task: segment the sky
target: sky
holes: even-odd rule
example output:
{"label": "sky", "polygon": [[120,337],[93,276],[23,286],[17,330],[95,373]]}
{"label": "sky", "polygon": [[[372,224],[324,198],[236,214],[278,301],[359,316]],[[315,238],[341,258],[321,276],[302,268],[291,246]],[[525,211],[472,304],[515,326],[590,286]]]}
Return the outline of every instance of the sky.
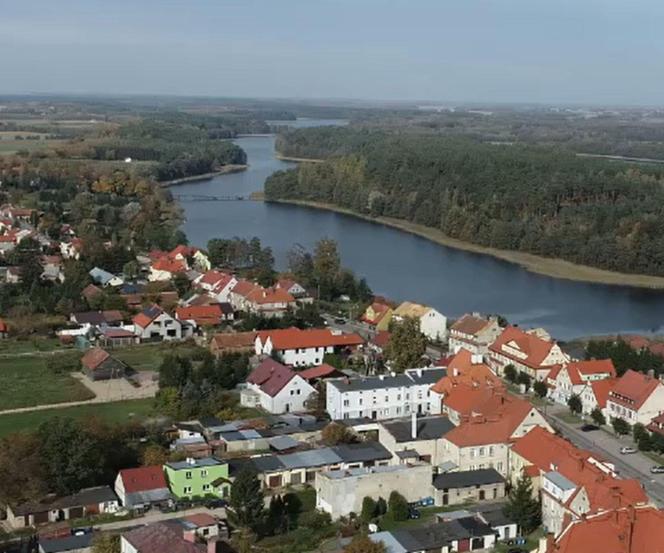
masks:
{"label": "sky", "polygon": [[0,94],[45,93],[145,94],[299,98],[337,98],[449,102],[511,102],[664,105],[664,0],[127,0],[0,0]]}

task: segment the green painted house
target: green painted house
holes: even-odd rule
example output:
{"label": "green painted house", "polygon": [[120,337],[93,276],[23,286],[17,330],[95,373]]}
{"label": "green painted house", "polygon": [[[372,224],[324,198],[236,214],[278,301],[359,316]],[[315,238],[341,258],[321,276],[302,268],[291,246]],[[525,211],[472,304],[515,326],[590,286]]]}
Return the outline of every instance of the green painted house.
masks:
{"label": "green painted house", "polygon": [[189,458],[184,461],[176,462],[170,462],[164,465],[166,476],[171,493],[179,499],[210,496],[221,497],[227,497],[230,492],[230,487],[228,463],[219,460],[213,457],[206,457],[198,459]]}

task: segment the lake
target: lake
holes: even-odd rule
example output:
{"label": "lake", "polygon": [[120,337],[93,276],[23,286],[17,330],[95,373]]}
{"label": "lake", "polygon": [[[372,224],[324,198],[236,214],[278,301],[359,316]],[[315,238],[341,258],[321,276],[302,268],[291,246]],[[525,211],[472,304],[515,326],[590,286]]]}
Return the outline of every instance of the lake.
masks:
{"label": "lake", "polygon": [[[530,273],[518,266],[487,256],[449,248],[392,228],[340,214],[303,207],[250,201],[224,202],[182,202],[186,218],[184,229],[192,244],[205,247],[209,239],[216,237],[259,237],[264,244],[272,247],[279,268],[284,268],[287,251],[296,243],[311,249],[316,241],[324,237],[333,238],[339,243],[343,264],[367,279],[374,292],[398,301],[408,299],[432,305],[449,317],[456,317],[466,312],[499,313],[511,322],[526,326],[543,326],[558,339],[614,333],[646,333],[662,331],[664,320],[664,291],[659,291],[567,281]],[[245,195],[262,189],[265,179],[274,171],[294,167],[293,163],[277,160],[274,155],[274,136],[242,137],[235,141],[247,152],[250,166],[246,171],[217,177],[207,181],[184,184],[173,189],[173,193],[204,195]],[[298,126],[341,123],[337,121],[307,120],[289,123]]]}

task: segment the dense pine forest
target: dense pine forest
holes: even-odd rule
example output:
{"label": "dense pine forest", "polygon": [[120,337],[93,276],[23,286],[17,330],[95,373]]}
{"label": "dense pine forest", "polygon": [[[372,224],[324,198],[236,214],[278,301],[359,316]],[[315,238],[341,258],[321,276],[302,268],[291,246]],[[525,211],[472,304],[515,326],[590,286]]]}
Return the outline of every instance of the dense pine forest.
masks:
{"label": "dense pine forest", "polygon": [[295,199],[329,203],[367,215],[393,217],[440,229],[450,237],[495,248],[522,251],[616,271],[664,276],[664,169],[656,166],[640,166],[578,157],[567,149],[550,146],[484,143],[466,138],[364,129],[350,127],[302,129],[281,133],[276,144],[281,154],[295,157],[326,158],[325,163],[304,163],[296,169],[277,173],[268,180],[265,189],[267,199]]}

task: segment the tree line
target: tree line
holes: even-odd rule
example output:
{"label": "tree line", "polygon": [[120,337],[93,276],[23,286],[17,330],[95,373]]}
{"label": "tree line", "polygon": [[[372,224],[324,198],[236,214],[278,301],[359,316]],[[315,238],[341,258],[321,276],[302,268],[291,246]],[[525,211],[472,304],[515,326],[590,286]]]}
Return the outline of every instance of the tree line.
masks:
{"label": "tree line", "polygon": [[664,275],[664,168],[637,168],[628,164],[580,158],[563,149],[548,147],[485,144],[466,139],[356,129],[328,127],[292,130],[278,136],[277,147],[284,155],[327,159],[326,163],[301,165],[295,169],[275,173],[265,182],[266,199],[296,199],[328,203],[347,208],[362,214],[403,219],[441,230],[450,237],[495,248],[522,251],[621,272]]}

